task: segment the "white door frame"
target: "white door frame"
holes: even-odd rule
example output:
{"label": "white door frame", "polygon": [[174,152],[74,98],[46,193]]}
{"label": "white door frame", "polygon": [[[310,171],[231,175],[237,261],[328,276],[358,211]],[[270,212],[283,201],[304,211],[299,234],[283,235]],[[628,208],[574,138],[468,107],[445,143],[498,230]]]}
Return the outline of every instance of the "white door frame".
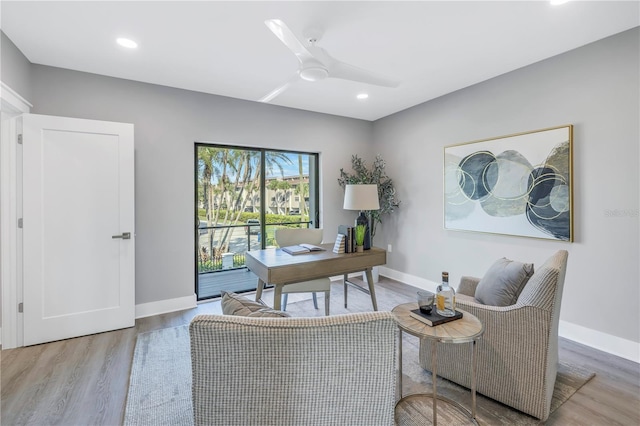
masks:
{"label": "white door frame", "polygon": [[18,313],[18,303],[22,301],[22,246],[22,234],[18,229],[18,222],[21,212],[21,186],[20,182],[21,168],[18,159],[21,155],[17,141],[17,135],[19,130],[16,125],[16,120],[8,120],[23,113],[29,113],[32,107],[30,103],[4,83],[0,81],[0,94],[2,130],[0,137],[0,233],[2,237],[0,243],[0,286],[2,297],[2,310],[1,339],[2,349],[7,349],[23,346],[22,325],[22,315]]}

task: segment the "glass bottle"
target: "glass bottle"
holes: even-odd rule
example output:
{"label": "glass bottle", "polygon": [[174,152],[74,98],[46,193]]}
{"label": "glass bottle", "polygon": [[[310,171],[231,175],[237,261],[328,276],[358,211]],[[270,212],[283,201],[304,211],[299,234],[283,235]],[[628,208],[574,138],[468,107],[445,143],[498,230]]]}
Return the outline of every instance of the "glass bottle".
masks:
{"label": "glass bottle", "polygon": [[449,286],[448,279],[448,272],[442,272],[442,284],[437,288],[436,303],[436,311],[440,316],[450,317],[455,315],[455,292],[453,288]]}

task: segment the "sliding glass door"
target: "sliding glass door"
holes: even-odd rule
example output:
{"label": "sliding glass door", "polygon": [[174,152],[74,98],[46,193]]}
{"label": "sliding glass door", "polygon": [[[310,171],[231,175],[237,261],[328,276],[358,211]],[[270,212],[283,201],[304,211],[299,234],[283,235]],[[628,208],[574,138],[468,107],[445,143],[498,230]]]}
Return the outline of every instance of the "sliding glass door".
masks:
{"label": "sliding glass door", "polygon": [[278,227],[319,227],[318,199],[318,155],[313,153],[252,149],[219,145],[195,143],[195,223],[196,293],[199,300],[220,296],[221,291],[242,292],[256,290],[257,278],[245,268],[245,251],[275,246],[274,233]]}

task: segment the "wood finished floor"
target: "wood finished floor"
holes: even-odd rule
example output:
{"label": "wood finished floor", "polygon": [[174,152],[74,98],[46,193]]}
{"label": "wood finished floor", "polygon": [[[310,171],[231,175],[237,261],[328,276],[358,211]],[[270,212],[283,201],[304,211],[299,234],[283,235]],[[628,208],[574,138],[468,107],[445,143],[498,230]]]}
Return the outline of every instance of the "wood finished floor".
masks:
{"label": "wood finished floor", "polygon": [[[23,348],[1,351],[1,411],[0,422],[3,426],[16,425],[121,425],[123,420],[131,364],[137,335],[148,331],[187,324],[196,314],[220,313],[220,303],[216,301],[201,304],[194,309],[139,319],[132,328]],[[560,359],[596,372],[596,376],[559,408],[547,421],[547,425],[640,425],[640,365],[565,339],[560,339]],[[378,285],[413,298],[415,294],[415,288],[382,277]],[[350,305],[358,298],[363,298],[363,306],[371,304],[367,295],[356,291],[350,293]],[[270,302],[268,292],[264,300]]]}

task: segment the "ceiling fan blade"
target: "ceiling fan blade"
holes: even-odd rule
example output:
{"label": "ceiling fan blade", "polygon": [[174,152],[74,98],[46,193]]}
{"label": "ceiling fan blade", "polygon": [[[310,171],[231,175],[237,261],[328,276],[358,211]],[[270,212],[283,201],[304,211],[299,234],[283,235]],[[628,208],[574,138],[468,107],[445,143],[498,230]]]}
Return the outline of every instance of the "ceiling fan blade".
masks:
{"label": "ceiling fan blade", "polygon": [[257,101],[267,103],[273,99],[278,96],[290,87],[291,85],[300,79],[297,73],[286,82],[270,92]]}
{"label": "ceiling fan blade", "polygon": [[294,53],[301,63],[308,59],[313,59],[313,56],[299,39],[298,39],[284,22],[278,19],[270,19],[265,21],[265,25]]}
{"label": "ceiling fan blade", "polygon": [[328,67],[329,76],[332,78],[336,78],[349,80],[366,83],[368,84],[393,88],[398,86],[400,82],[386,77],[340,61],[331,58],[331,62]]}

